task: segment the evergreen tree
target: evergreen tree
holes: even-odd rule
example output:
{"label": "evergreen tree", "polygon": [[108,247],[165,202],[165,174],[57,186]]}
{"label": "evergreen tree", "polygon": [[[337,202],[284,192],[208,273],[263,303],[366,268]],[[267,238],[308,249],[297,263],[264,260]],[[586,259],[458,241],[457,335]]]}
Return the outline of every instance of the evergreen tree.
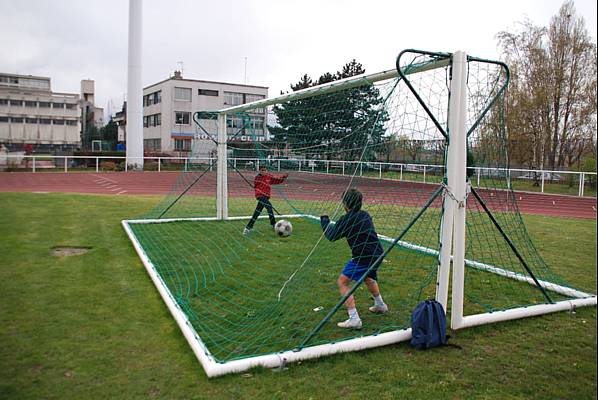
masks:
{"label": "evergreen tree", "polygon": [[[364,86],[356,88],[293,101],[274,107],[274,112],[277,118],[278,126],[268,127],[276,142],[287,142],[292,152],[304,155],[308,158],[342,159],[353,160],[360,158],[366,144],[369,153],[364,155],[364,159],[372,159],[375,154],[371,151],[381,144],[384,133],[384,125],[388,118],[388,114],[382,107],[383,100],[378,89],[373,86]],[[363,66],[354,59],[343,66],[342,70],[334,74],[328,73],[322,74],[316,83],[306,74],[302,76],[299,82],[290,86],[293,91],[365,73]]]}

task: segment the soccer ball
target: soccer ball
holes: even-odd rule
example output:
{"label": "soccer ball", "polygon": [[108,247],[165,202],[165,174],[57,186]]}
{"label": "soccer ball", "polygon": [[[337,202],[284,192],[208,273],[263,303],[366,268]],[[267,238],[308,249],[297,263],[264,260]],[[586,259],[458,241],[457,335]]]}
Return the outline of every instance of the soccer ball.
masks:
{"label": "soccer ball", "polygon": [[291,235],[292,231],[292,225],[289,221],[283,220],[277,221],[274,228],[277,235],[282,237],[286,237]]}

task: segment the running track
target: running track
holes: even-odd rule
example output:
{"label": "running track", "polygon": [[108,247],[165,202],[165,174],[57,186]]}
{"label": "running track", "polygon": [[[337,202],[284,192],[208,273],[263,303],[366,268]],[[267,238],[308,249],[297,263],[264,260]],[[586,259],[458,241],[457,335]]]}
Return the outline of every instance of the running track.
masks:
{"label": "running track", "polygon": [[[49,173],[1,172],[0,177],[0,192],[64,192],[121,195],[143,195],[154,194],[163,195],[170,192],[180,176],[179,172],[77,173]],[[596,198],[543,194],[539,193],[519,192],[515,194],[521,213],[551,216],[560,216],[596,219]],[[438,186],[410,182],[364,178],[356,178],[352,183],[367,193],[377,193],[373,202],[386,203],[400,201],[404,205],[421,205]],[[347,176],[301,173],[292,173],[287,185],[283,188],[284,194],[290,198],[308,200],[328,198],[337,200],[349,181]],[[230,196],[253,197],[253,191],[246,181],[236,173],[230,173],[228,180]],[[216,195],[216,177],[214,172],[209,172],[193,188],[193,194]],[[482,193],[491,209],[500,209],[498,198],[502,196],[488,193]],[[253,173],[245,174],[246,179],[252,181]]]}

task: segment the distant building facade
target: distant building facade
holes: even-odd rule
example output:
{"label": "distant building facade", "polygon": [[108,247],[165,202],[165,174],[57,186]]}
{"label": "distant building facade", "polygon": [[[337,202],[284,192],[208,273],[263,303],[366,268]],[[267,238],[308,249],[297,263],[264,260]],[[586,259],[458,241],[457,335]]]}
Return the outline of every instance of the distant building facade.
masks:
{"label": "distant building facade", "polygon": [[[209,156],[214,154],[215,142],[209,137],[215,134],[215,121],[204,121],[207,133],[198,128],[193,120],[194,113],[198,111],[213,111],[267,98],[268,87],[188,79],[184,79],[179,71],[175,71],[175,75],[168,79],[146,87],[143,92],[143,113],[144,151],[149,152],[164,152],[172,154],[187,155],[193,150],[193,154],[199,156]],[[267,139],[266,118],[265,109],[260,109],[247,115],[251,128],[251,135],[243,135],[243,132],[239,132],[243,125],[247,126],[248,122],[234,116],[227,116],[227,133],[232,140],[247,141],[263,141]]]}
{"label": "distant building facade", "polygon": [[90,131],[89,127],[102,127],[104,124],[103,108],[97,107],[95,105],[95,82],[92,80],[86,79],[81,81],[81,98],[80,102],[81,112],[81,137],[83,141],[82,146],[87,149],[101,149],[101,142],[98,146],[94,146],[96,141],[92,140],[89,136]]}
{"label": "distant building facade", "polygon": [[20,150],[27,145],[43,151],[56,149],[65,150],[73,149],[80,145],[80,110],[78,94],[52,92],[50,78],[46,77],[0,73],[0,142],[10,149]]}

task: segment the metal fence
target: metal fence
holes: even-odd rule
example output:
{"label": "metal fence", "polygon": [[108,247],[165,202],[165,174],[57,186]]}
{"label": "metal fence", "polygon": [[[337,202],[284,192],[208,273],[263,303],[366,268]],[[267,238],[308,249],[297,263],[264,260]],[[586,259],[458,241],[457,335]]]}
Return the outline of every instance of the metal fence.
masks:
{"label": "metal fence", "polygon": [[[354,173],[363,177],[427,183],[439,183],[444,175],[444,165],[376,162],[274,158],[265,161],[257,158],[229,158],[229,163],[233,168],[247,170],[257,170],[265,162],[270,169],[278,171],[285,170],[295,170],[299,172],[350,175]],[[596,196],[596,172],[554,171],[550,170],[508,169],[472,167],[471,180],[475,186],[483,186],[493,179],[504,179],[513,190],[585,196]],[[129,171],[125,156],[65,156],[10,154],[0,154],[0,170],[15,172],[24,171],[36,173],[46,171],[77,172],[93,171],[97,172],[116,171]],[[216,168],[216,159],[207,157],[144,157],[144,171],[189,171],[192,165],[203,164],[212,170]]]}

